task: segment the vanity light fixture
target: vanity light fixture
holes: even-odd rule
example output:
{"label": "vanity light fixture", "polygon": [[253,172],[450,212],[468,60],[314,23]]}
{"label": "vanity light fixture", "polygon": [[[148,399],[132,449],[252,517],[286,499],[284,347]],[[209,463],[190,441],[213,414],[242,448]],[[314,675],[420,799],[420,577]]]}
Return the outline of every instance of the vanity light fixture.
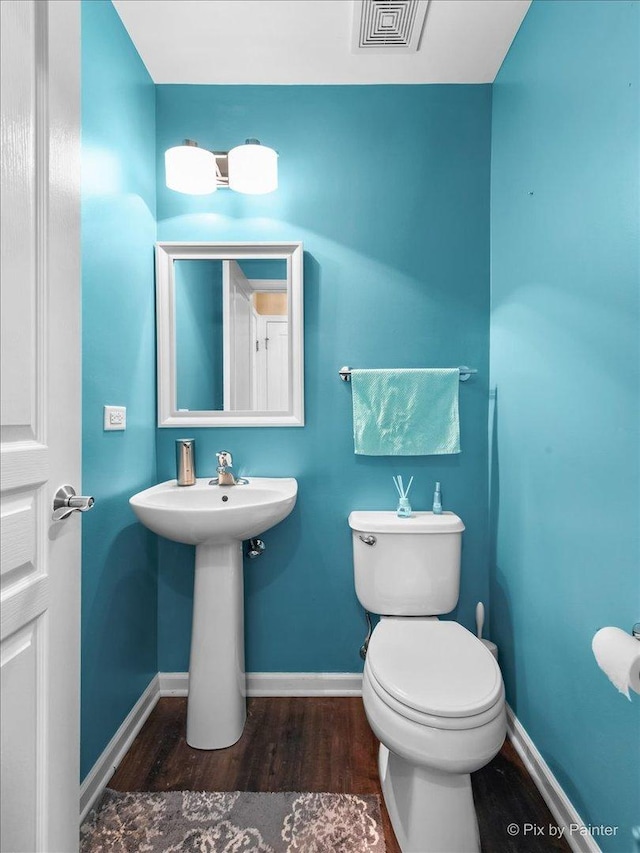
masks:
{"label": "vanity light fixture", "polygon": [[247,139],[245,143],[235,147],[228,152],[213,152],[199,147],[196,141],[186,140],[183,145],[172,147],[165,152],[165,170],[167,187],[180,193],[199,195],[209,194],[223,186],[244,194],[267,194],[278,188],[277,152],[273,149],[263,145],[256,139]]}

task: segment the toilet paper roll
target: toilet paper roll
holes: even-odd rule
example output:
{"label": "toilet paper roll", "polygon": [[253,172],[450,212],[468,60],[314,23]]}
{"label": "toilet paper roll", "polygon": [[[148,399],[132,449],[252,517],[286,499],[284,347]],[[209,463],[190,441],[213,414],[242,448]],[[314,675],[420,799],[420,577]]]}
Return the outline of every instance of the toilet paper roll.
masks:
{"label": "toilet paper roll", "polygon": [[485,639],[481,639],[481,641],[485,646],[491,653],[497,661],[498,659],[498,652],[496,644],[491,641]]}
{"label": "toilet paper roll", "polygon": [[633,689],[636,693],[640,693],[640,641],[616,627],[606,627],[599,630],[594,636],[592,643],[592,649],[597,663],[617,689],[629,699],[629,688]]}

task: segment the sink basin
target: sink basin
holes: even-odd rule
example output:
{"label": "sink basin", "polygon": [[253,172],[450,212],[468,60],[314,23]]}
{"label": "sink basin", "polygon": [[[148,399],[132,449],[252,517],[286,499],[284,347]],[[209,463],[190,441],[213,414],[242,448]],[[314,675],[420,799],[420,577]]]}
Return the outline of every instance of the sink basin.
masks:
{"label": "sink basin", "polygon": [[287,517],[295,506],[298,482],[292,478],[256,478],[238,486],[209,485],[210,478],[197,479],[194,486],[179,487],[174,479],[137,493],[130,500],[130,505],[141,523],[154,532],[171,540],[195,546],[195,568],[186,737],[189,746],[200,749],[218,749],[233,745],[241,736],[246,718],[246,682],[244,656],[244,610],[242,541],[259,535]]}
{"label": "sink basin", "polygon": [[253,538],[286,518],[296,504],[297,482],[294,478],[250,478],[247,484],[236,486],[209,485],[210,478],[197,479],[195,486],[179,487],[174,480],[166,481],[136,494],[129,500],[138,519],[150,530],[171,540],[192,545],[226,543]]}

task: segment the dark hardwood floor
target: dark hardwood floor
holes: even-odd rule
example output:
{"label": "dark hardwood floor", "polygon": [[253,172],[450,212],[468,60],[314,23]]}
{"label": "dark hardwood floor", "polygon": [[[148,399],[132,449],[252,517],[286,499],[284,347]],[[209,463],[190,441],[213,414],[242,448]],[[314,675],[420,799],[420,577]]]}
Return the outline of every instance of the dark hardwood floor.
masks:
{"label": "dark hardwood floor", "polygon": [[[360,698],[256,698],[248,700],[248,717],[243,736],[237,744],[224,750],[203,751],[190,748],[185,741],[186,698],[164,698],[160,700],[109,783],[110,788],[122,791],[209,790],[341,792],[360,794],[381,793],[377,773],[377,741],[368,726]],[[564,840],[550,837],[548,828],[554,820],[512,746],[507,742],[498,756],[485,768],[472,776],[474,795],[484,853],[542,853],[571,850]],[[527,823],[544,827],[544,836],[522,835],[510,838],[506,828],[511,822],[523,827]],[[388,853],[400,852],[382,801],[384,831]]]}

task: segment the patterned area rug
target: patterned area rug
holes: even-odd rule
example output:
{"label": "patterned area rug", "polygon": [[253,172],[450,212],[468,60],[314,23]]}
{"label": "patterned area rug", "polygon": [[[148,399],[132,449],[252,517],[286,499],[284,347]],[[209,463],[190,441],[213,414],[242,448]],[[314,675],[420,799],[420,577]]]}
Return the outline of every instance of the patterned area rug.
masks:
{"label": "patterned area rug", "polygon": [[380,814],[380,803],[377,795],[361,795],[318,793],[176,792],[157,793],[137,792],[120,793],[108,789],[97,807],[88,816],[81,828],[81,853],[213,853],[373,853],[384,853],[385,846]]}

